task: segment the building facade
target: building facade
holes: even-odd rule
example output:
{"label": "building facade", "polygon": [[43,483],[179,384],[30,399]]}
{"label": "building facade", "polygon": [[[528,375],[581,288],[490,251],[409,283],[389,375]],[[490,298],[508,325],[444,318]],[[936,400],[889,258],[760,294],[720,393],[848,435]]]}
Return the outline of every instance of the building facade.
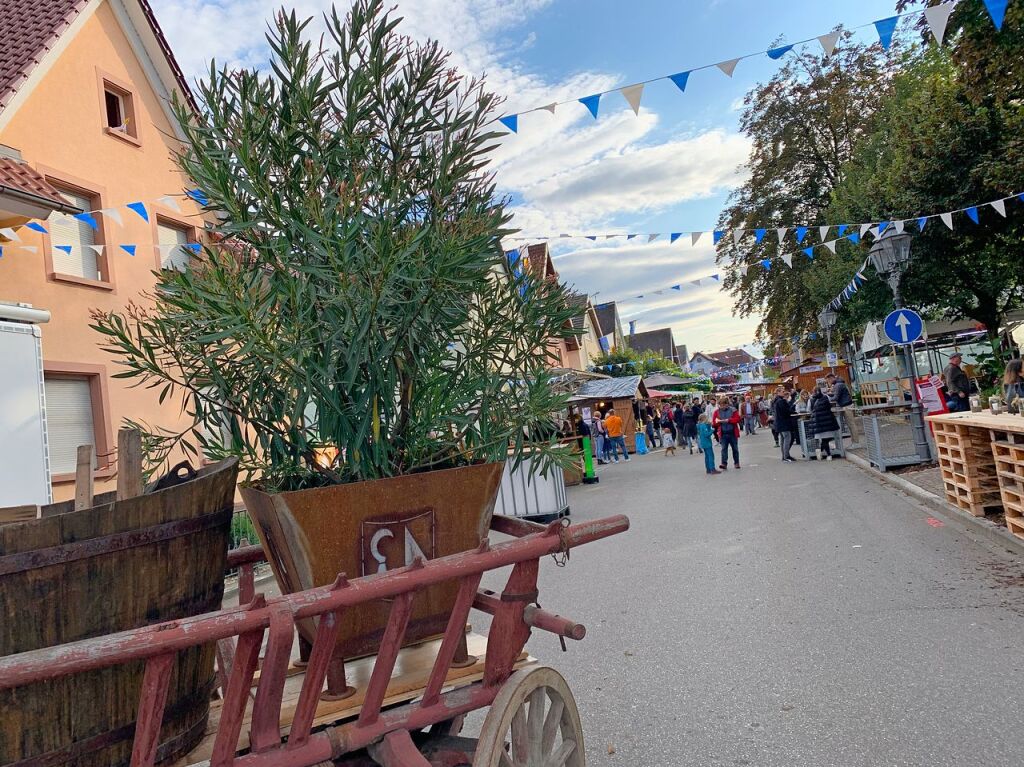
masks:
{"label": "building facade", "polygon": [[[199,205],[181,193],[192,186],[173,161],[180,133],[169,106],[173,94],[190,104],[191,96],[146,0],[6,0],[0,4],[0,40],[6,51],[0,62],[0,162],[50,203],[49,210],[19,209],[0,203],[3,256],[0,260],[0,301],[30,303],[53,316],[42,332],[50,468],[55,501],[72,497],[77,445],[88,443],[95,447],[96,493],[113,488],[115,433],[125,418],[170,428],[180,425],[180,403],[159,405],[156,392],[115,380],[116,362],[98,346],[102,337],[90,328],[91,311],[123,310],[131,303],[145,303],[144,293],[154,287],[156,270],[187,267],[206,225]],[[26,191],[1,178],[7,197]]]}

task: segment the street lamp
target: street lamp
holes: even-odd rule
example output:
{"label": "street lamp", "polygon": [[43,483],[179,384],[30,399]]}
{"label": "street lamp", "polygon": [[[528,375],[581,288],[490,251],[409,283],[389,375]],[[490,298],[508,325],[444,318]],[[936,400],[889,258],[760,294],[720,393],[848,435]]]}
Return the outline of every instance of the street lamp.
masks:
{"label": "street lamp", "polygon": [[[831,333],[837,321],[838,313],[829,308],[826,308],[819,313],[818,318],[819,326],[826,332],[827,346],[827,358],[832,354],[831,338]],[[834,372],[834,368],[830,365],[830,369]]]}
{"label": "street lamp", "polygon": [[[910,249],[912,236],[904,232],[898,232],[893,228],[887,228],[876,240],[869,251],[869,259],[879,276],[887,282],[893,294],[894,305],[897,310],[904,308],[901,293],[901,285],[902,277],[910,262]],[[929,460],[931,453],[916,385],[917,371],[915,355],[911,344],[902,344],[905,370],[910,377],[911,407],[911,421],[913,425],[918,453],[922,460]]]}

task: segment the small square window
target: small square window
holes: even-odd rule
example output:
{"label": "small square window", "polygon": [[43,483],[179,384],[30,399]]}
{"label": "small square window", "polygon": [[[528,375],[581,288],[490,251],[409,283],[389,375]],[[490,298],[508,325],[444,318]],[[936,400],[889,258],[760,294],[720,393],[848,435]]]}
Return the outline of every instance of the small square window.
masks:
{"label": "small square window", "polygon": [[160,218],[157,224],[157,236],[161,259],[161,268],[184,271],[188,268],[192,253],[187,246],[192,238],[193,228],[179,225]]}
{"label": "small square window", "polygon": [[131,92],[103,78],[102,82],[103,94],[103,123],[105,128],[109,133],[135,140],[131,143],[137,143],[138,136],[133,99]]}

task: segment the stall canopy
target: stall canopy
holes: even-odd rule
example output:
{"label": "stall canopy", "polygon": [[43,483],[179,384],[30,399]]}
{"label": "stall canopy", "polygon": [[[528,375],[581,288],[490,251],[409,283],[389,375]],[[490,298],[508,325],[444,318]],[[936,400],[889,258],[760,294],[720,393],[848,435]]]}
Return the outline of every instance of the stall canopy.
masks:
{"label": "stall canopy", "polygon": [[606,400],[646,398],[648,391],[639,375],[616,378],[610,378],[588,381],[581,385],[569,402],[574,402],[599,399]]}
{"label": "stall canopy", "polygon": [[647,395],[649,399],[657,399],[668,398],[674,396],[678,396],[678,393],[668,392],[662,391],[655,389],[647,389]]}
{"label": "stall canopy", "polygon": [[688,386],[693,384],[693,380],[672,375],[658,373],[643,378],[643,383],[648,389],[653,388],[660,388],[680,386]]}

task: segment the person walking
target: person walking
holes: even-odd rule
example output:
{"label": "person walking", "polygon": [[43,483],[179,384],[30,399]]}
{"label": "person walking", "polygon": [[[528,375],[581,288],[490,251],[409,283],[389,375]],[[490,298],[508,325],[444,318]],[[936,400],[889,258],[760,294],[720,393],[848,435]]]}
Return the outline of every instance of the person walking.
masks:
{"label": "person walking", "polygon": [[689,450],[691,456],[697,443],[697,416],[692,403],[688,402],[682,404],[681,410],[683,419],[681,429],[681,447],[684,443]]}
{"label": "person walking", "polygon": [[970,380],[961,367],[963,355],[959,352],[954,352],[949,359],[949,363],[943,371],[943,376],[945,383],[948,398],[947,402],[950,412],[966,412],[970,410],[969,396],[970,386]]}
{"label": "person walking", "polygon": [[615,463],[619,463],[618,454],[620,448],[627,463],[630,459],[624,440],[623,421],[616,413],[615,408],[609,409],[604,421],[607,432],[607,437],[610,442],[610,453],[613,458]]}
{"label": "person walking", "polygon": [[648,414],[644,416],[645,426],[645,431],[648,441],[652,448],[657,444],[655,439],[656,433],[660,433],[660,429],[656,429],[652,416]]}
{"label": "person walking", "polygon": [[704,457],[706,472],[709,476],[722,473],[715,467],[714,460],[714,447],[712,439],[713,428],[706,413],[701,413],[697,420],[698,444]]}
{"label": "person walking", "polygon": [[758,396],[756,403],[757,405],[759,422],[762,428],[770,426],[771,409],[771,405],[767,397],[762,396]]}
{"label": "person walking", "polygon": [[793,406],[789,399],[785,396],[785,390],[779,387],[773,400],[773,414],[774,422],[780,443],[782,462],[796,462],[790,453],[793,440],[793,427],[794,423]]}
{"label": "person walking", "polygon": [[[830,445],[831,440],[835,438],[839,429],[839,425],[832,408],[832,404],[828,397],[822,391],[820,387],[816,387],[814,396],[810,398],[810,408],[811,418],[808,428],[818,443],[821,455],[828,461],[832,460]],[[819,453],[816,449],[816,458]]]}
{"label": "person walking", "polygon": [[663,428],[662,440],[666,456],[675,455],[676,449],[671,430],[667,426]]}
{"label": "person walking", "polygon": [[756,434],[757,419],[758,415],[756,406],[752,399],[751,394],[744,395],[743,403],[740,405],[745,434],[752,435]]}
{"label": "person walking", "polygon": [[733,456],[734,468],[740,469],[738,449],[738,441],[740,434],[740,412],[732,406],[728,398],[723,396],[719,401],[719,406],[714,415],[712,423],[718,435],[721,446],[721,461],[719,468],[724,471],[728,469],[728,453],[731,446]]}
{"label": "person walking", "polygon": [[676,439],[676,434],[674,421],[672,414],[671,408],[667,403],[663,409],[660,422],[662,429],[667,426],[669,429],[674,443]]}
{"label": "person walking", "polygon": [[689,441],[686,436],[684,431],[685,421],[685,416],[683,407],[680,402],[675,402],[673,409],[672,414],[676,432],[676,444],[680,447],[689,446]]}
{"label": "person walking", "polygon": [[1015,412],[1019,413],[1024,406],[1024,377],[1022,377],[1022,360],[1018,358],[1009,361],[1006,366],[1003,381],[1003,391],[1004,399],[1008,412]]}
{"label": "person walking", "polygon": [[595,455],[599,464],[604,465],[607,461],[607,450],[608,446],[607,431],[602,415],[601,411],[594,411],[591,426],[591,432],[595,440]]}

